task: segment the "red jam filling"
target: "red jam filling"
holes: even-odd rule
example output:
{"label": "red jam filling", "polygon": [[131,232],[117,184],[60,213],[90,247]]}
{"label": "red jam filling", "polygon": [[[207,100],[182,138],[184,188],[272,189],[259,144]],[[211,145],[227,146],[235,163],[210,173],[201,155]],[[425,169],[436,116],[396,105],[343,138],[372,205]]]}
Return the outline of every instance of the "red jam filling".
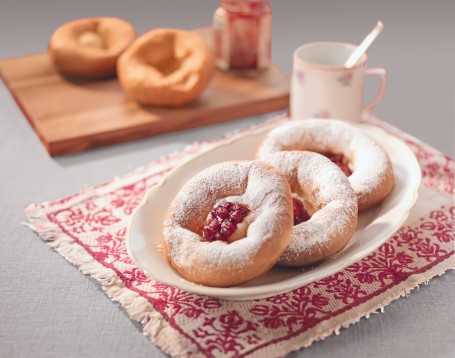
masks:
{"label": "red jam filling", "polygon": [[235,204],[230,202],[226,202],[212,210],[202,230],[202,236],[206,241],[211,242],[216,240],[227,241],[228,237],[232,235],[237,228],[237,225],[243,221],[250,211],[248,208],[240,204]]}
{"label": "red jam filling", "polygon": [[310,219],[310,215],[309,214],[305,209],[303,203],[299,200],[295,198],[293,198],[293,209],[294,221],[294,225],[297,225]]}
{"label": "red jam filling", "polygon": [[325,153],[324,155],[339,167],[343,172],[346,176],[350,176],[352,173],[348,165],[349,163],[348,159],[345,157],[343,153]]}
{"label": "red jam filling", "polygon": [[228,70],[263,69],[269,65],[271,52],[272,16],[272,10],[271,6],[267,0],[256,0],[252,1],[238,0],[222,0],[220,8],[217,9],[214,15],[213,28],[214,32],[216,61],[218,66],[224,70]]}

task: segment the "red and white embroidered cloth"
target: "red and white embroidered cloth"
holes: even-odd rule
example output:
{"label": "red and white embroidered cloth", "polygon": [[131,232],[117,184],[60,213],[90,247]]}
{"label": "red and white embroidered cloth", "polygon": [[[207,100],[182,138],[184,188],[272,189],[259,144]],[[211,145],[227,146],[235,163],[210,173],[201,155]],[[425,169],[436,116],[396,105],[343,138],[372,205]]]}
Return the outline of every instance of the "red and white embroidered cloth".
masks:
{"label": "red and white embroidered cloth", "polygon": [[355,322],[401,296],[406,295],[421,283],[454,267],[454,230],[455,208],[453,201],[455,164],[453,160],[389,125],[370,116],[366,119],[403,139],[413,150],[422,167],[423,183],[418,200],[408,219],[394,236],[370,255],[335,274],[288,293],[266,299],[242,302],[223,301],[190,293],[152,281],[131,262],[124,244],[126,226],[130,215],[147,190],[155,185],[170,170],[188,157],[213,144],[209,142],[195,144],[180,154],[168,157],[115,180],[50,204],[30,205],[25,209],[34,230],[65,258],[79,267],[81,271],[96,278],[110,298],[123,306],[131,318],[142,323],[144,332],[151,340],[165,351],[175,356],[279,356],[311,344],[314,340],[321,339]]}

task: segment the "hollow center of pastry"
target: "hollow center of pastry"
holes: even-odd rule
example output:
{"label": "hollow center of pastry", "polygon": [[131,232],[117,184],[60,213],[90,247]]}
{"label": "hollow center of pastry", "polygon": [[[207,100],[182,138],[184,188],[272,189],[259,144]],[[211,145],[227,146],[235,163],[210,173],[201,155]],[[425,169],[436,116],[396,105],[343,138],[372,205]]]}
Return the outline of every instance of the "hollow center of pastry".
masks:
{"label": "hollow center of pastry", "polygon": [[[205,224],[202,230],[202,236],[206,241],[211,242],[217,240],[232,242],[244,237],[244,233],[240,233],[238,229],[242,222],[249,213],[250,211],[246,206],[229,202],[226,202],[218,206],[213,209],[208,216]],[[240,230],[243,231],[247,230]]]}
{"label": "hollow center of pastry", "polygon": [[77,39],[77,41],[80,45],[88,47],[101,48],[105,48],[105,44],[103,39],[98,33],[91,31],[86,31],[81,34]]}
{"label": "hollow center of pastry", "polygon": [[167,76],[179,70],[184,62],[190,55],[189,51],[178,42],[175,35],[171,34],[163,34],[158,36],[148,49],[146,59],[146,63],[160,72],[163,77]]}
{"label": "hollow center of pastry", "polygon": [[307,210],[306,210],[302,201],[294,197],[292,198],[293,206],[294,225],[297,225],[310,219],[310,216]]}
{"label": "hollow center of pastry", "polygon": [[345,157],[343,153],[334,153],[328,152],[330,153],[324,153],[324,155],[334,163],[342,170],[345,175],[349,177],[352,173],[351,169],[349,167],[349,162],[347,158]]}

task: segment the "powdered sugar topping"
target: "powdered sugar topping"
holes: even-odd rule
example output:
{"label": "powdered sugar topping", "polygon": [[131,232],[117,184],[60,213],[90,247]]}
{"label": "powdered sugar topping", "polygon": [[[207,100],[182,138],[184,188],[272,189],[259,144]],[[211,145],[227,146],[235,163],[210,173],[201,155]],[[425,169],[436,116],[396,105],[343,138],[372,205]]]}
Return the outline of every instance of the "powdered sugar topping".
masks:
{"label": "powdered sugar topping", "polygon": [[[241,277],[243,269],[254,264],[255,256],[259,255],[261,248],[265,245],[272,245],[270,241],[280,231],[283,224],[289,222],[292,226],[292,219],[290,203],[291,197],[289,187],[283,177],[272,168],[261,162],[224,162],[208,168],[189,180],[182,188],[172,203],[167,217],[164,223],[164,235],[169,257],[174,266],[179,266],[192,275],[211,275],[224,270],[236,271]],[[244,219],[250,224],[246,231],[246,237],[231,243],[219,241],[205,242],[201,236],[201,227],[212,209],[224,201],[229,201],[247,206],[251,213]],[[281,238],[286,242],[282,246],[284,251],[290,236]]]}
{"label": "powdered sugar topping", "polygon": [[393,174],[390,159],[382,147],[364,133],[361,129],[344,122],[337,120],[308,119],[291,121],[276,128],[269,133],[263,142],[258,152],[259,158],[265,158],[269,155],[280,151],[299,150],[304,150],[322,153],[343,153],[349,160],[352,173],[349,177],[349,181],[359,199],[359,205],[362,201],[362,198],[367,197],[385,181],[393,181]]}
{"label": "powdered sugar topping", "polygon": [[340,245],[334,245],[334,240],[344,241],[343,247],[349,240],[355,229],[357,218],[357,198],[349,183],[347,177],[327,158],[317,153],[301,151],[286,151],[267,156],[264,161],[274,166],[285,175],[291,186],[292,192],[305,200],[305,206],[309,206],[313,212],[312,217],[307,221],[294,226],[290,243],[279,262],[288,265],[295,265],[308,264],[309,257],[312,262],[321,259],[329,254],[333,254],[330,247],[336,247]]}

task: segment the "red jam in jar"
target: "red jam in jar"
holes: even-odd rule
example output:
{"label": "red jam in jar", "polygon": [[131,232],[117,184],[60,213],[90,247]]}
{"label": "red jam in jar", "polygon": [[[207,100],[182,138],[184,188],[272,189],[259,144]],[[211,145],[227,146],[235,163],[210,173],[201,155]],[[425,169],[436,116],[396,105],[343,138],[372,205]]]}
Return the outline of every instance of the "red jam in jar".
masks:
{"label": "red jam in jar", "polygon": [[268,0],[243,0],[239,1],[227,0],[221,0],[220,7],[215,11],[213,24],[215,47],[216,63],[217,67],[223,70],[259,70],[267,68],[270,64],[271,52],[272,18],[272,9]]}

